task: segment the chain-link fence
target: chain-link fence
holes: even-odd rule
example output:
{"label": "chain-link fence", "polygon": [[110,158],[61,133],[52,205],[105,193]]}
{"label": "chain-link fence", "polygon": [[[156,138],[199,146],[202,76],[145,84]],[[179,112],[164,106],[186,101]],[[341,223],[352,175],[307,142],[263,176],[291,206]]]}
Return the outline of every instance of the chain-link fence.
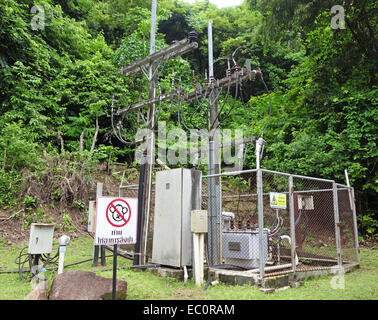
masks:
{"label": "chain-link fence", "polygon": [[[206,239],[205,261],[209,267],[243,270],[250,270],[263,277],[274,272],[310,270],[311,268],[341,266],[359,261],[357,224],[353,188],[338,184],[331,180],[289,174],[262,169],[241,171],[202,176],[202,209],[208,210],[208,231]],[[151,193],[151,203],[147,239],[147,262],[152,258],[155,198],[155,186],[153,182]],[[119,196],[138,198],[138,184],[126,184],[120,188]],[[135,246],[129,246],[128,250],[133,251]]]}
{"label": "chain-link fence", "polygon": [[359,261],[357,228],[353,189],[336,183],[332,180],[301,176],[261,169],[218,174],[205,176],[202,185],[203,194],[202,209],[208,210],[209,218],[209,232],[207,240],[206,260],[209,266],[245,270],[253,269],[263,277],[265,273],[287,270],[304,270],[315,267],[330,267]]}

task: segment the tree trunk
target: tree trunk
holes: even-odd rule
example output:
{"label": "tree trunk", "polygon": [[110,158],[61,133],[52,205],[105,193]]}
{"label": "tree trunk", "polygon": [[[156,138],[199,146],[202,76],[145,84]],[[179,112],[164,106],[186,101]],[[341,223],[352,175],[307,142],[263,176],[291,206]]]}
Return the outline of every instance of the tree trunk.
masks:
{"label": "tree trunk", "polygon": [[90,151],[90,157],[92,157],[94,150],[97,139],[98,132],[99,130],[98,117],[96,114],[96,127],[92,142],[92,145]]}
{"label": "tree trunk", "polygon": [[84,149],[84,145],[83,147],[84,143],[84,130],[83,130],[80,136],[79,145],[79,150],[81,153]]}
{"label": "tree trunk", "polygon": [[61,146],[61,152],[65,151],[64,150],[64,141],[62,137],[62,134],[60,130],[59,129],[57,133],[58,135],[58,139],[60,140]]}

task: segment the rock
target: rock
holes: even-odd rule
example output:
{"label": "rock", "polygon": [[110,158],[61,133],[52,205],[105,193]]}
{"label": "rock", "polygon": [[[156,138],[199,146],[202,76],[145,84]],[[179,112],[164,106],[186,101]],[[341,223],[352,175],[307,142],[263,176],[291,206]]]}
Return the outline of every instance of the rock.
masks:
{"label": "rock", "polygon": [[[75,270],[70,270],[57,275],[54,279],[52,283],[49,295],[49,300],[112,300],[112,279],[96,276],[94,272]],[[122,300],[126,299],[127,285],[127,281],[117,280],[116,287],[116,300]]]}
{"label": "rock", "polygon": [[290,281],[290,286],[293,288],[297,288],[303,285],[303,281],[292,281],[291,283]]}
{"label": "rock", "polygon": [[276,291],[282,291],[286,290],[290,288],[290,286],[286,286],[276,289]]}
{"label": "rock", "polygon": [[47,300],[47,281],[42,281],[38,283],[38,285],[23,299],[26,300]]}
{"label": "rock", "polygon": [[269,293],[273,293],[275,292],[275,288],[260,288],[259,290],[264,293],[269,294]]}

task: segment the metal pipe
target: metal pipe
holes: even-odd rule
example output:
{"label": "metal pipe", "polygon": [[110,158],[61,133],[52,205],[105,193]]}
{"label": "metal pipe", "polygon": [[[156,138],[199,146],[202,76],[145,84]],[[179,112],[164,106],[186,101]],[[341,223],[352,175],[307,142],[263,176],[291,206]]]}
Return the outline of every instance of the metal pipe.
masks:
{"label": "metal pipe", "polygon": [[[293,194],[314,193],[317,192],[330,192],[334,190],[332,189],[321,189],[319,190],[306,190],[294,191]],[[222,199],[232,198],[247,197],[257,196],[257,193],[247,193],[249,194],[236,195],[232,195],[222,196]],[[287,191],[279,191],[280,193],[289,194],[289,192]],[[342,189],[338,189],[338,191],[343,190],[348,190],[348,188],[344,188]],[[210,176],[204,176],[204,178],[209,178],[214,176],[212,175]],[[263,193],[264,196],[268,196],[270,194],[268,193]],[[206,195],[203,196],[206,197]]]}
{"label": "metal pipe", "polygon": [[157,6],[157,0],[152,0],[151,15],[151,21],[150,40],[150,54],[153,54],[155,51],[155,47],[156,29],[156,24]]}
{"label": "metal pipe", "polygon": [[307,179],[310,180],[319,181],[331,183],[333,183],[336,181],[327,179],[311,177],[307,176],[292,174],[280,172],[272,170],[264,169],[260,169],[264,172],[270,173],[287,176],[292,176],[295,178]]}
{"label": "metal pipe", "polygon": [[256,172],[258,170],[256,169],[252,169],[248,170],[243,170],[239,171],[227,172],[215,174],[209,174],[205,176],[202,177],[204,178],[209,178],[223,176],[233,176],[248,173]]}
{"label": "metal pipe", "polygon": [[116,289],[117,271],[117,244],[114,245],[113,260],[113,271],[112,288],[112,300],[116,300]]}
{"label": "metal pipe", "polygon": [[[291,262],[290,264],[286,264],[275,266],[267,267],[266,266],[264,270],[268,272],[268,271],[272,271],[286,268],[290,268],[292,266]],[[259,271],[259,269],[254,269],[256,270],[252,270],[251,273],[258,273]]]}
{"label": "metal pipe", "polygon": [[295,228],[295,221],[294,200],[294,193],[293,178],[290,174],[288,183],[289,185],[289,208],[290,220],[290,224],[291,244],[291,252],[292,270],[294,274],[295,274],[297,262],[296,264],[296,258],[298,259],[296,252]]}
{"label": "metal pipe", "polygon": [[214,79],[213,62],[213,39],[212,28],[212,24],[209,20],[208,25],[208,52],[209,70],[209,77],[210,83],[211,85]]}
{"label": "metal pipe", "polygon": [[[283,240],[284,239],[288,240],[291,247],[292,247],[292,243],[291,238],[287,235],[283,235],[279,237]],[[299,261],[297,254],[295,252],[295,258],[294,260],[295,266],[298,265]]]}

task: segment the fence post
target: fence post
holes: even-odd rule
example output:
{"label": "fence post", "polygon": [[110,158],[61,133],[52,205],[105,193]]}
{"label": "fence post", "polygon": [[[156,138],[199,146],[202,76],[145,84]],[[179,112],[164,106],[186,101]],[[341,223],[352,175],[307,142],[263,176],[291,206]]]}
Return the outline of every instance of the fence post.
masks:
{"label": "fence post", "polygon": [[358,232],[357,223],[356,212],[355,199],[354,192],[354,188],[350,188],[351,192],[352,199],[351,203],[353,215],[353,222],[354,226],[355,242],[356,254],[357,262],[360,263],[360,254],[359,247]]}
{"label": "fence post", "polygon": [[258,217],[259,239],[259,264],[260,280],[262,284],[262,282],[264,275],[264,265],[265,263],[263,245],[263,229],[264,225],[263,216],[263,188],[262,173],[261,169],[257,169],[257,184],[258,206]]}
{"label": "fence post", "polygon": [[[99,253],[101,250],[101,265],[105,265],[106,264],[105,255],[105,248],[104,246],[96,245],[94,246],[93,261],[93,266],[97,266],[98,265]],[[99,183],[98,181],[96,189],[96,201],[97,199],[97,198],[102,196],[103,194],[103,183]],[[96,207],[97,209],[97,205],[96,203]]]}
{"label": "fence post", "polygon": [[295,276],[296,267],[296,263],[295,259],[296,253],[296,247],[295,230],[295,226],[294,199],[294,195],[293,176],[291,175],[290,174],[288,184],[289,182],[289,206],[290,210],[289,215],[290,213],[290,217],[291,247],[291,252],[292,270]]}
{"label": "fence post", "polygon": [[340,223],[338,205],[338,201],[337,186],[335,182],[333,182],[333,200],[334,214],[335,228],[336,242],[336,246],[338,258],[338,265],[341,270],[342,267],[342,255],[341,248],[340,229]]}
{"label": "fence post", "polygon": [[[220,185],[220,176],[216,177],[210,177],[207,179],[208,185],[208,247],[208,262],[209,266],[215,265],[220,263],[219,241],[220,213],[220,191],[219,193]],[[214,143],[213,139],[209,138],[209,148],[208,175],[213,175],[217,173],[215,167]]]}

